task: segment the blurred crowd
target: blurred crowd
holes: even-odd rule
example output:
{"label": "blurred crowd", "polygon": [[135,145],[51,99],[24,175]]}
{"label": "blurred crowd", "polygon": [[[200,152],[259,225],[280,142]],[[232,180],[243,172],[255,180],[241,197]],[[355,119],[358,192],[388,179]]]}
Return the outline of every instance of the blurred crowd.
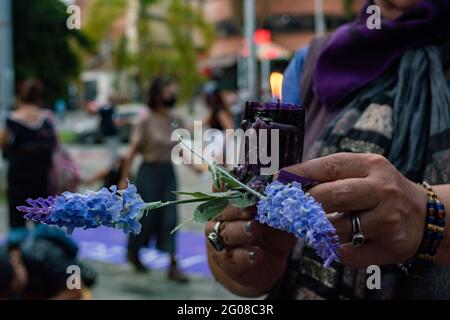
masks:
{"label": "blurred crowd", "polygon": [[[35,224],[24,219],[23,214],[16,207],[27,204],[27,199],[45,198],[66,191],[75,191],[83,187],[101,184],[104,188],[116,185],[124,189],[131,177],[144,201],[148,202],[160,200],[165,201],[173,200],[175,196],[172,191],[177,189],[177,180],[171,158],[172,149],[178,142],[170,140],[174,126],[193,129],[172,111],[178,102],[179,89],[175,81],[165,76],[152,79],[144,102],[149,108],[135,123],[129,123],[117,116],[117,100],[111,96],[105,104],[88,103],[85,112],[99,118],[99,131],[108,150],[108,158],[103,169],[91,176],[85,177],[74,159],[60,140],[57,130],[57,123],[67,120],[64,102],[55,103],[54,112],[44,106],[45,83],[37,79],[32,79],[18,83],[15,108],[11,111],[0,134],[0,146],[7,164],[7,192],[9,231],[7,239],[1,247],[0,262],[0,297],[16,299],[33,298],[77,299],[90,297],[89,288],[95,284],[96,271],[78,260],[78,245],[61,230]],[[148,268],[140,259],[140,249],[149,246],[150,241],[155,241],[157,249],[169,254],[170,260],[167,276],[169,280],[185,283],[190,280],[177,264],[176,234],[169,234],[178,223],[178,210],[174,207],[162,208],[151,215],[144,216],[141,221],[143,227],[140,235],[129,235],[127,250],[127,259],[137,272],[147,272]],[[223,131],[234,128],[236,112],[232,112],[216,81],[210,80],[200,92],[208,111],[203,120],[203,126]],[[82,290],[67,290],[67,267],[74,265],[82,267]],[[133,126],[125,153],[120,151],[119,128],[125,124]],[[143,159],[135,175],[130,171],[137,154]],[[216,156],[221,157],[225,149],[224,140],[216,143]],[[207,167],[191,165],[191,169],[198,174],[205,173]]]}

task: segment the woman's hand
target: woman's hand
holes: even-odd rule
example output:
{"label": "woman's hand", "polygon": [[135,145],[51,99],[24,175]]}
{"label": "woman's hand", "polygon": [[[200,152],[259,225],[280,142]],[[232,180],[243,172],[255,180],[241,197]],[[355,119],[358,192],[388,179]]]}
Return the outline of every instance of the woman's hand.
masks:
{"label": "woman's hand", "polygon": [[124,159],[120,181],[118,184],[118,188],[121,189],[126,189],[128,186],[128,181],[131,169],[132,164],[135,156],[138,152],[138,143],[132,140],[129,144],[128,149],[128,150]]}
{"label": "woman's hand", "polygon": [[220,238],[226,249],[219,252],[215,251],[207,239],[208,259],[211,269],[217,280],[231,291],[242,296],[252,297],[259,296],[269,291],[284,272],[288,255],[295,243],[295,238],[290,234],[270,228],[260,224],[256,221],[252,220],[255,212],[255,207],[243,210],[229,205],[216,220],[208,223],[205,227],[206,238],[212,232],[217,221],[222,221],[220,229]]}
{"label": "woman's hand", "polygon": [[[340,250],[342,263],[355,267],[363,267],[374,264],[379,265],[402,263],[415,255],[421,243],[424,233],[426,214],[427,195],[424,189],[406,178],[385,158],[379,155],[367,154],[340,153],[316,159],[284,169],[294,174],[324,182],[309,190],[310,194],[321,203],[327,213],[335,213],[328,217],[337,230],[342,245]],[[351,220],[349,216],[349,212],[356,214],[360,218],[362,231],[365,237],[365,244],[360,247],[353,247],[351,243],[352,235]]]}

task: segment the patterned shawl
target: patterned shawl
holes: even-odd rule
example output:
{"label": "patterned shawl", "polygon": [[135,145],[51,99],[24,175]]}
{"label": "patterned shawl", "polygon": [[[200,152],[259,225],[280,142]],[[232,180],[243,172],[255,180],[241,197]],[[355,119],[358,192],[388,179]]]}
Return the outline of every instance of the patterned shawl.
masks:
{"label": "patterned shawl", "polygon": [[[315,141],[306,153],[305,160],[340,152],[368,152],[384,155],[395,165],[397,169],[410,179],[417,182],[425,180],[433,184],[450,183],[450,95],[444,71],[448,66],[447,58],[450,57],[450,41],[408,51],[380,77],[375,80],[342,103],[334,114],[331,114],[332,120],[320,134],[313,132],[309,139]],[[396,266],[387,266],[382,268],[382,290],[367,290],[366,285],[366,270],[358,270],[336,264],[329,269],[324,269],[316,256],[300,242],[292,252],[285,278],[278,287],[278,298],[288,298],[311,299],[319,298],[338,299],[384,299],[403,298],[450,299],[450,268],[435,266],[421,279],[405,277]],[[324,43],[323,39],[312,42],[302,80],[303,101],[308,110],[307,122],[312,117],[331,117],[314,93],[312,76],[316,58]]]}

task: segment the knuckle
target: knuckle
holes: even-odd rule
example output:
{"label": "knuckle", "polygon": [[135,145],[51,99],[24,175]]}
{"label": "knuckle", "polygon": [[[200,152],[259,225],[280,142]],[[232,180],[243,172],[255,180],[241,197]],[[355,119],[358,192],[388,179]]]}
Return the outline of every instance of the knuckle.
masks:
{"label": "knuckle", "polygon": [[223,230],[220,235],[220,237],[224,243],[229,244],[231,244],[229,233],[227,231]]}
{"label": "knuckle", "polygon": [[370,167],[378,167],[389,166],[390,164],[389,160],[383,156],[378,154],[368,154],[366,155],[367,159],[366,161]]}
{"label": "knuckle", "polygon": [[219,236],[224,243],[228,245],[234,245],[237,241],[237,235],[234,224],[230,223],[225,223],[225,222],[221,224],[221,228]]}
{"label": "knuckle", "polygon": [[226,254],[223,254],[215,252],[213,254],[212,252],[212,257],[217,265],[222,271],[226,271],[230,268],[228,268],[229,263],[229,259]]}
{"label": "knuckle", "polygon": [[243,220],[250,220],[253,216],[254,215],[252,211],[244,209],[239,209],[239,216],[240,214],[239,218]]}
{"label": "knuckle", "polygon": [[389,238],[392,238],[396,240],[403,240],[403,236],[402,236],[404,232],[402,224],[402,215],[396,212],[394,207],[393,210],[380,214],[379,222],[378,224],[381,231],[384,234]]}
{"label": "knuckle", "polygon": [[224,222],[220,225],[219,235],[220,239],[226,243],[230,242],[229,241],[229,227],[228,223]]}
{"label": "knuckle", "polygon": [[214,218],[214,222],[215,221],[234,220],[239,218],[240,212],[240,210],[239,209],[232,206],[233,205],[228,205],[218,216]]}
{"label": "knuckle", "polygon": [[338,188],[333,189],[333,190],[331,194],[333,203],[339,206],[345,206],[351,203],[351,198],[354,192],[352,186],[347,184],[343,184]]}
{"label": "knuckle", "polygon": [[396,211],[394,207],[393,209],[390,213],[386,214],[384,214],[385,218],[385,220],[391,227],[391,229],[393,229],[397,230],[397,227],[401,224],[402,220],[402,218],[401,214],[397,213],[397,209]]}
{"label": "knuckle", "polygon": [[402,199],[402,191],[397,184],[393,183],[382,183],[380,187],[381,195],[383,199]]}

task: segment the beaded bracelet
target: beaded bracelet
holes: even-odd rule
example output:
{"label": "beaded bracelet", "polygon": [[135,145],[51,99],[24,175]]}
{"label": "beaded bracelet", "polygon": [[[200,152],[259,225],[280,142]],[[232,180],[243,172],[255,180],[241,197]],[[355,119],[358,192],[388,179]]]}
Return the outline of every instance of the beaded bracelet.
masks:
{"label": "beaded bracelet", "polygon": [[408,261],[399,265],[403,272],[410,276],[414,276],[419,277],[424,275],[428,269],[432,267],[434,258],[440,245],[440,244],[444,237],[445,217],[445,210],[443,204],[438,199],[435,193],[427,182],[420,183],[426,189],[428,198],[427,207],[427,215],[423,240],[415,257]]}

